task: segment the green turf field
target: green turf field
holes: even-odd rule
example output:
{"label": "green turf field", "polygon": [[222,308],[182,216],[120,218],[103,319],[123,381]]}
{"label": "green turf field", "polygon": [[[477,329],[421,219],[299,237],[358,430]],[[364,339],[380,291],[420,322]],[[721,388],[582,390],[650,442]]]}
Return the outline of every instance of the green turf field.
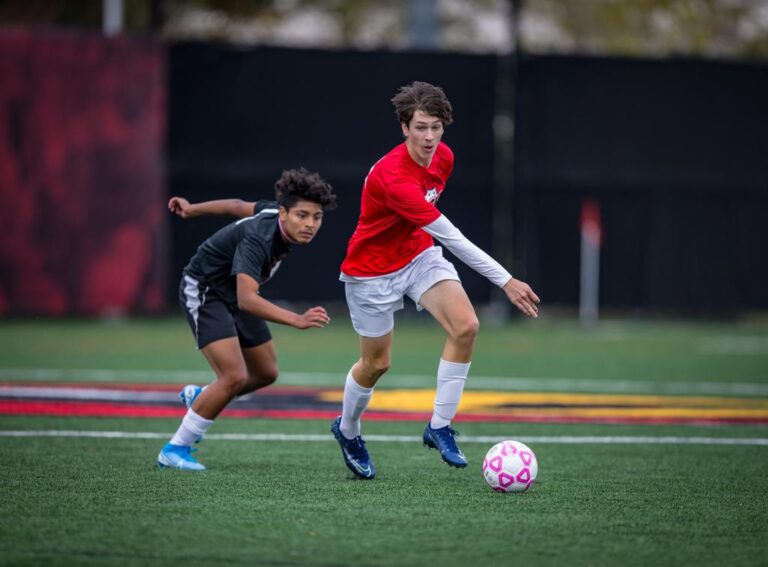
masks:
{"label": "green turf field", "polygon": [[[499,328],[481,327],[471,373],[471,377],[519,377],[601,382],[610,390],[610,382],[625,381],[656,384],[661,393],[666,382],[758,383],[768,386],[768,322],[736,325],[725,324],[641,323],[606,322],[594,331],[584,332],[574,323],[544,320],[526,321]],[[163,371],[186,370],[208,371],[207,364],[194,347],[189,329],[183,319],[162,319],[154,321],[140,320],[104,323],[86,321],[38,322],[0,322],[0,369],[102,369]],[[282,373],[319,373],[324,385],[341,385],[350,366],[357,358],[357,337],[347,322],[340,316],[327,329],[300,331],[276,325],[271,326]],[[394,354],[390,374],[380,385],[431,385],[444,338],[436,323],[420,322],[397,326],[394,339]],[[134,376],[134,381],[186,382],[185,376],[159,372],[146,376]],[[415,376],[417,380],[403,381],[398,376]],[[543,381],[544,388],[557,384]],[[419,376],[426,376],[428,381],[421,383]]]}
{"label": "green turf field", "polygon": [[[61,418],[0,415],[0,564],[5,565],[477,565],[767,565],[768,559],[768,427],[758,425],[708,426],[485,423],[458,423],[462,436],[529,439],[541,465],[538,481],[526,495],[500,495],[488,490],[481,476],[480,463],[491,442],[462,444],[471,465],[465,470],[450,469],[416,440],[424,424],[416,422],[368,422],[366,434],[409,436],[407,441],[372,440],[367,443],[379,471],[373,482],[351,480],[325,421],[221,419],[197,454],[210,470],[197,474],[155,469],[153,461],[160,446],[178,425],[171,419]],[[571,323],[541,321],[482,330],[472,373],[499,387],[522,388],[531,379],[540,379],[544,389],[591,391],[635,390],[668,393],[669,384],[703,393],[713,386],[721,396],[730,384],[741,395],[768,398],[768,325],[612,323],[586,334]],[[103,324],[96,322],[0,322],[0,381],[96,380],[186,382],[184,375],[205,376],[205,362],[194,350],[184,321],[174,319]],[[274,328],[280,364],[289,382],[340,385],[355,356],[355,336],[345,324],[339,322],[317,333]],[[433,370],[442,339],[433,325],[411,324],[397,330],[391,383],[424,386]],[[275,441],[215,439],[216,434],[259,434],[318,435],[329,440]],[[752,445],[655,443],[660,437],[704,438]],[[646,442],[572,443],[585,436],[649,438]],[[73,432],[66,437],[6,436],[21,431]],[[77,432],[120,432],[124,438],[82,438]]]}

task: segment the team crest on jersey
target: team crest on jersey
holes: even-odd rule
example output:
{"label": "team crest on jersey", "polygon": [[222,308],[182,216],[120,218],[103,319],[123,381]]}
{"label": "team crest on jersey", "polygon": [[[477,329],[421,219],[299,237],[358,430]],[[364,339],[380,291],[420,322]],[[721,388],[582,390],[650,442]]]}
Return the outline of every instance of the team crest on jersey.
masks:
{"label": "team crest on jersey", "polygon": [[427,190],[425,194],[425,200],[430,203],[435,203],[438,197],[438,193],[437,189],[434,187],[432,188]]}

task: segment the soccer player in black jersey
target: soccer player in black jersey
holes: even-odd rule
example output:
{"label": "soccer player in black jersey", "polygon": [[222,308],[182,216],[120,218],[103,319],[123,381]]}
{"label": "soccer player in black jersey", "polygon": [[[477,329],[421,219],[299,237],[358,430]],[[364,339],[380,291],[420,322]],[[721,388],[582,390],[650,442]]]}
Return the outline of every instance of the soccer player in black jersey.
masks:
{"label": "soccer player in black jersey", "polygon": [[169,209],[184,219],[209,214],[231,215],[241,219],[219,230],[202,244],[184,269],[180,287],[180,300],[195,338],[197,346],[214,370],[217,379],[204,388],[194,385],[185,386],[180,396],[189,409],[175,435],[159,452],[158,461],[159,466],[191,470],[206,469],[191,454],[191,446],[204,435],[216,417],[234,397],[271,385],[278,377],[278,366],[270,332],[265,321],[285,324],[299,329],[322,328],[331,321],[324,307],[314,307],[301,314],[277,306],[259,295],[260,287],[268,281],[295,244],[308,244],[321,228],[324,212],[336,207],[336,199],[331,186],[318,175],[302,168],[285,171],[275,185],[276,200],[250,203],[235,199],[221,200],[192,204],[179,196],[169,200]]}

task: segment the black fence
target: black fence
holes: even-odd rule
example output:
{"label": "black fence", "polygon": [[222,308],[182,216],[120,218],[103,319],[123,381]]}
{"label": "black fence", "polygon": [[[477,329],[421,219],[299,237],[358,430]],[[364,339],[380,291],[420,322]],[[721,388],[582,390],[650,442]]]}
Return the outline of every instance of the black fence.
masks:
{"label": "black fence", "polygon": [[515,226],[517,256],[548,302],[574,304],[578,301],[579,220],[581,200],[591,195],[601,202],[604,234],[601,258],[601,306],[713,313],[768,307],[768,222],[768,66],[681,60],[653,61],[567,57],[533,57],[520,60],[517,91]]}
{"label": "black fence", "polygon": [[[338,281],[339,269],[358,216],[362,182],[375,162],[403,139],[390,100],[400,86],[418,79],[442,85],[452,102],[456,119],[443,138],[457,154],[454,173],[439,206],[480,246],[490,250],[494,151],[492,130],[496,58],[488,56],[346,52],[265,48],[248,49],[206,44],[179,44],[170,47],[169,140],[169,191],[196,200],[231,197],[255,199],[273,196],[273,185],[283,169],[300,166],[319,171],[334,186],[339,198],[339,208],[328,214],[319,235],[308,247],[297,247],[263,292],[269,297],[290,300],[342,300],[344,286]],[[174,273],[179,274],[198,244],[226,221],[222,219],[198,219],[190,221],[173,220]],[[472,297],[483,301],[490,296],[487,281],[462,267],[462,277]],[[176,286],[170,286],[169,295],[175,298]]]}
{"label": "black fence", "polygon": [[[514,228],[515,267],[549,303],[575,305],[579,296],[579,209],[585,196],[600,201],[603,223],[600,302],[604,307],[716,312],[767,307],[768,265],[765,261],[768,229],[768,70],[766,66],[677,60],[653,61],[567,57],[522,57],[517,64],[514,206],[508,217]],[[496,57],[443,54],[372,53],[238,48],[205,44],[180,44],[170,48],[170,191],[196,200],[237,196],[253,199],[270,195],[272,184],[284,168],[302,165],[319,171],[336,186],[341,207],[329,216],[319,238],[306,250],[297,251],[270,286],[269,295],[286,299],[340,299],[343,292],[336,275],[357,216],[361,183],[371,165],[401,139],[389,100],[398,86],[419,79],[442,85],[454,104],[456,120],[444,137],[456,154],[456,169],[440,208],[480,246],[491,249],[494,184],[493,124],[497,70]],[[175,273],[179,273],[196,246],[224,220],[174,221]],[[462,266],[462,275],[473,299],[487,301],[491,286]]]}
{"label": "black fence", "polygon": [[[318,171],[336,187],[340,207],[329,216],[314,243],[296,250],[264,292],[268,297],[304,301],[342,300],[339,268],[357,218],[362,182],[371,166],[402,139],[389,99],[399,86],[419,79],[443,86],[454,105],[455,121],[443,137],[456,154],[456,166],[439,208],[479,246],[502,255],[513,249],[512,272],[531,283],[548,305],[576,305],[579,296],[580,208],[585,197],[600,202],[603,223],[600,306],[626,310],[724,314],[768,307],[768,65],[682,60],[645,60],[527,56],[516,60],[514,155],[506,155],[494,141],[495,116],[504,99],[509,58],[441,53],[351,52],[238,47],[203,43],[171,44],[85,35],[17,31],[0,33],[0,113],[6,131],[0,137],[0,232],[6,245],[0,249],[0,315],[176,312],[177,277],[197,246],[227,219],[180,220],[163,211],[164,194],[178,194],[196,200],[236,197],[253,200],[272,196],[274,182],[284,169],[301,166]],[[492,297],[489,283],[457,262],[471,298],[482,303]],[[165,156],[162,126],[167,125]]]}

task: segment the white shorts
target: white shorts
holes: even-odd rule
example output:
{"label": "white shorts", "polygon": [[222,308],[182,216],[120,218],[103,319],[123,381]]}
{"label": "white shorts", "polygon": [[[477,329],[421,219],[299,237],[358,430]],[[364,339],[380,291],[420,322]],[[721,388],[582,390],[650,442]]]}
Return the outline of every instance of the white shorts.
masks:
{"label": "white shorts", "polygon": [[441,247],[434,246],[422,252],[407,265],[396,272],[382,276],[364,278],[351,276],[342,273],[340,279],[345,282],[346,299],[354,329],[362,337],[379,337],[388,334],[394,328],[394,313],[404,307],[403,297],[407,295],[413,300],[419,310],[424,309],[419,302],[422,295],[437,283],[446,280],[460,281],[454,265],[443,257]]}

